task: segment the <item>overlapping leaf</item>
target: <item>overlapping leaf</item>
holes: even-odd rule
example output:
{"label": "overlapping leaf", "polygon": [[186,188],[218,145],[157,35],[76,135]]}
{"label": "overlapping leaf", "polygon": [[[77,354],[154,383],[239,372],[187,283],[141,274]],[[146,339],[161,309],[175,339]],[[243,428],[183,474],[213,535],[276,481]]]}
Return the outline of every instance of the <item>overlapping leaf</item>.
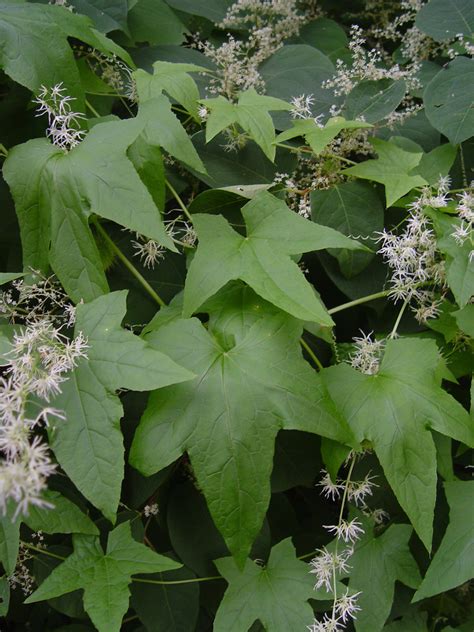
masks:
{"label": "overlapping leaf", "polygon": [[328,248],[365,249],[361,245],[331,228],[310,222],[290,211],[285,203],[266,192],[262,192],[241,209],[246,225],[247,232],[245,237],[236,232],[222,216],[198,214],[194,215],[194,223],[199,239],[199,245],[187,276],[184,297],[184,315],[188,317],[230,280],[241,279],[253,288],[260,296],[296,317],[303,320],[314,321],[324,325],[332,325],[332,320],[290,255]]}
{"label": "overlapping leaf", "polygon": [[26,604],[53,598],[80,589],[84,590],[84,607],[99,632],[120,632],[122,619],[128,608],[129,598],[129,586],[132,575],[139,573],[154,573],[179,568],[181,565],[168,558],[158,554],[131,538],[130,523],[126,522],[115,528],[109,535],[106,553],[102,549],[98,537],[79,535],[73,536],[74,552],[63,563],[56,567],[34,593],[27,599]]}
{"label": "overlapping leaf", "polygon": [[199,376],[194,381],[154,392],[136,433],[130,456],[132,465],[148,476],[176,460],[184,452],[188,452],[197,481],[205,496],[213,519],[238,563],[243,563],[262,524],[270,497],[270,482],[275,438],[279,429],[293,429],[316,433],[351,444],[351,434],[322,387],[319,377],[302,358],[299,342],[302,328],[298,321],[264,303],[244,289],[240,291],[240,307],[227,309],[225,316],[209,323],[209,331],[196,319],[174,320],[159,327],[160,319],[155,321],[156,331],[152,331],[147,338],[150,343]]}
{"label": "overlapping leaf", "polygon": [[275,157],[276,147],[272,144],[275,139],[275,129],[269,111],[291,110],[291,106],[284,101],[273,97],[259,95],[253,88],[241,93],[236,104],[229,101],[222,96],[201,101],[210,111],[206,126],[206,142],[212,140],[218,133],[237,123],[257,143],[268,158],[273,161]]}
{"label": "overlapping leaf", "polygon": [[153,64],[153,76],[141,70],[136,71],[135,76],[139,88],[142,101],[158,96],[164,91],[172,98],[182,105],[193,115],[195,119],[198,119],[198,101],[200,97],[198,88],[194,80],[189,73],[194,72],[207,72],[206,68],[194,64],[178,63],[173,63],[162,61],[158,61]]}
{"label": "overlapping leaf", "polygon": [[62,82],[69,96],[76,98],[76,109],[82,111],[84,107],[84,96],[79,73],[69,41],[68,37],[76,38],[106,54],[116,54],[133,67],[133,63],[128,54],[111,40],[93,29],[91,21],[85,16],[72,13],[63,7],[24,2],[0,2],[0,38],[2,42],[0,53],[0,64],[8,75],[34,92],[38,91],[42,85],[49,87]]}
{"label": "overlapping leaf", "polygon": [[108,288],[98,249],[88,225],[88,216],[94,213],[154,239],[170,249],[175,249],[172,241],[165,231],[159,210],[126,154],[127,149],[141,133],[144,123],[136,118],[125,121],[114,121],[96,125],[81,144],[66,153],[50,144],[46,139],[35,139],[13,148],[4,166],[4,174],[14,197],[22,238],[24,266],[46,271],[49,262],[72,299],[89,301],[106,292]]}
{"label": "overlapping leaf", "polygon": [[7,511],[6,515],[0,518],[0,560],[7,574],[11,575],[14,571],[18,555],[20,540],[20,526],[23,521],[31,530],[48,534],[63,533],[78,533],[94,535],[98,534],[98,529],[86,514],[85,514],[72,502],[57,492],[47,490],[43,495],[43,499],[50,505],[48,508],[30,507],[28,514],[17,518],[13,520],[14,515],[12,510]]}
{"label": "overlapping leaf", "polygon": [[380,632],[383,628],[391,610],[397,580],[412,588],[417,588],[421,580],[419,569],[411,553],[408,545],[412,530],[411,526],[404,524],[393,524],[381,535],[375,538],[373,530],[373,522],[358,511],[358,518],[365,530],[365,535],[356,543],[354,553],[350,561],[351,568],[349,586],[353,591],[361,593],[358,598],[357,603],[360,608],[355,621],[355,629],[359,632]]}
{"label": "overlapping leaf", "polygon": [[123,471],[123,441],[119,423],[122,415],[122,406],[114,391],[119,388],[129,388],[139,391],[150,390],[192,378],[193,374],[178,365],[162,353],[149,347],[142,339],[121,328],[121,323],[126,311],[126,292],[114,292],[77,308],[76,335],[80,332],[88,339],[87,359],[81,359],[69,378],[62,386],[62,393],[55,398],[54,405],[65,413],[68,422],[57,425],[56,430],[51,433],[51,445],[60,464],[79,490],[113,522],[119,500]]}
{"label": "overlapping leaf", "polygon": [[285,141],[302,135],[317,156],[343,129],[351,129],[368,128],[373,127],[367,122],[347,120],[342,117],[333,117],[328,120],[324,126],[319,125],[314,119],[294,120],[291,128],[279,134],[275,141],[280,142]]}
{"label": "overlapping leaf", "polygon": [[339,404],[358,439],[370,441],[384,470],[385,475],[398,500],[427,549],[431,549],[433,515],[436,496],[436,451],[430,428],[474,447],[474,430],[467,411],[452,397],[440,388],[437,372],[440,356],[434,341],[413,338],[388,341],[379,372],[375,375],[365,375],[344,364],[324,370],[323,379],[335,401]]}
{"label": "overlapping leaf", "polygon": [[450,509],[450,521],[442,542],[431,563],[421,585],[414,598],[417,601],[452,589],[468,581],[474,577],[474,522],[471,515],[474,504],[474,481],[454,481],[445,483],[445,490]]}

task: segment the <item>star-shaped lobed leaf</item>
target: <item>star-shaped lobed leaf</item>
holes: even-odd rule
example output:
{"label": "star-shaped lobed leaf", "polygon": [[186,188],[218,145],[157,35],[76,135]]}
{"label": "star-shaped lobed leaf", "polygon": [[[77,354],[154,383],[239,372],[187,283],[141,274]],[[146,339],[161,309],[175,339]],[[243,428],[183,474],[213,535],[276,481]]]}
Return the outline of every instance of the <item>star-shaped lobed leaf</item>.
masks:
{"label": "star-shaped lobed leaf", "polygon": [[314,614],[308,600],[315,597],[311,576],[308,572],[308,565],[297,558],[290,538],[280,542],[272,548],[267,564],[262,566],[251,560],[247,560],[243,569],[239,569],[232,559],[224,558],[215,561],[217,568],[228,584],[227,588],[216,615],[213,632],[247,632],[255,621],[259,620],[267,632],[285,632],[303,630],[312,623]]}
{"label": "star-shaped lobed leaf", "polygon": [[474,577],[474,522],[472,515],[474,504],[474,481],[453,481],[444,483],[446,495],[450,508],[450,521],[443,539],[413,600],[417,601],[452,589],[468,581]]}
{"label": "star-shaped lobed leaf", "polygon": [[88,216],[93,213],[118,223],[127,228],[144,235],[175,251],[173,242],[166,232],[159,209],[125,153],[142,131],[146,121],[131,119],[97,124],[79,145],[66,153],[52,145],[45,139],[34,139],[12,149],[4,166],[4,174],[12,192],[20,225],[25,267],[46,270],[49,262],[72,299],[89,301],[106,292],[108,288],[98,249],[88,224]]}
{"label": "star-shaped lobed leaf", "polygon": [[330,248],[364,249],[361,245],[331,228],[308,221],[290,210],[285,203],[267,192],[261,192],[241,209],[246,225],[246,236],[242,236],[233,229],[224,217],[217,215],[195,214],[193,220],[200,242],[187,276],[184,297],[184,315],[188,317],[230,280],[241,279],[263,298],[298,318],[329,326],[334,323],[298,266],[289,256],[305,252]]}
{"label": "star-shaped lobed leaf", "polygon": [[410,173],[420,164],[423,154],[419,152],[410,152],[399,147],[394,143],[375,138],[370,140],[380,158],[363,162],[344,170],[344,174],[381,183],[385,186],[387,206],[389,207],[415,187],[426,185],[427,181],[419,175]]}
{"label": "star-shaped lobed leaf", "polygon": [[352,444],[353,437],[321,384],[319,376],[302,357],[299,341],[303,324],[264,302],[246,287],[236,289],[238,296],[218,318],[209,320],[208,330],[196,319],[175,319],[170,322],[155,320],[156,329],[147,335],[148,342],[198,375],[192,382],[155,391],[150,397],[147,408],[137,430],[130,453],[130,463],[147,476],[159,471],[187,452],[200,488],[205,495],[210,512],[228,547],[238,563],[243,564],[253,542],[261,527],[270,499],[270,475],[272,469],[275,437],[280,429],[308,431]]}
{"label": "star-shaped lobed leaf", "polygon": [[329,119],[324,126],[320,125],[313,119],[295,120],[292,127],[278,135],[276,139],[277,142],[285,141],[302,135],[317,156],[343,129],[369,128],[373,125],[359,121],[351,121],[338,116]]}
{"label": "star-shaped lobed leaf", "polygon": [[102,296],[90,303],[77,306],[76,335],[81,331],[87,340],[87,359],[82,357],[66,382],[62,386],[62,391],[54,400],[54,406],[65,413],[67,421],[59,423],[51,434],[51,445],[60,464],[79,490],[113,522],[119,500],[123,471],[123,442],[120,426],[122,407],[119,399],[115,394],[116,389],[127,388],[139,391],[151,390],[190,379],[194,374],[181,367],[161,352],[151,348],[143,339],[120,327],[126,311],[126,291],[121,291]]}
{"label": "star-shaped lobed leaf", "polygon": [[275,139],[275,131],[273,121],[268,111],[290,110],[291,106],[283,100],[272,97],[260,95],[252,88],[240,94],[238,103],[232,103],[222,96],[201,101],[210,111],[206,124],[206,143],[213,139],[218,133],[237,123],[257,143],[268,158],[273,161],[275,157],[276,148],[273,143]]}
{"label": "star-shaped lobed leaf", "polygon": [[384,470],[385,475],[398,500],[427,549],[431,548],[433,518],[436,495],[436,450],[431,429],[474,447],[474,428],[465,409],[451,396],[440,387],[439,367],[440,357],[435,341],[413,338],[388,341],[379,372],[375,375],[364,375],[344,363],[322,371],[323,379],[334,400],[340,407],[358,439],[370,441]]}
{"label": "star-shaped lobed leaf", "polygon": [[132,575],[139,573],[153,573],[176,569],[182,566],[170,559],[156,553],[147,547],[135,541],[131,535],[129,522],[124,522],[109,533],[106,553],[102,549],[98,537],[79,535],[73,537],[74,551],[63,563],[56,567],[34,593],[24,603],[33,603],[53,598],[80,589],[84,590],[84,607],[99,632],[120,632],[122,619],[128,608],[130,592],[129,587]]}
{"label": "star-shaped lobed leaf", "polygon": [[410,551],[408,544],[413,530],[411,526],[406,524],[392,524],[382,535],[375,537],[372,521],[361,513],[357,511],[357,518],[362,524],[365,531],[364,535],[355,545],[355,549],[350,561],[351,566],[349,588],[355,592],[360,592],[357,601],[360,610],[354,623],[357,632],[381,632],[392,608],[396,580],[412,588],[416,588],[420,584],[421,579],[418,567]]}

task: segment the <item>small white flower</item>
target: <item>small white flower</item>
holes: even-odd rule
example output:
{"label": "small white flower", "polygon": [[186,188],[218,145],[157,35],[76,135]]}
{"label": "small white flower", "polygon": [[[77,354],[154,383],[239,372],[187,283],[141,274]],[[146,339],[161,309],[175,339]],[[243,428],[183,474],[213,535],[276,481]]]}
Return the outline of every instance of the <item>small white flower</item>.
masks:
{"label": "small white flower", "polygon": [[154,268],[157,263],[165,258],[165,249],[159,243],[154,240],[146,240],[142,237],[143,241],[132,240],[132,245],[135,250],[134,256],[139,256],[145,267],[150,268]]}
{"label": "small white flower", "polygon": [[339,619],[341,619],[344,624],[350,619],[356,619],[355,612],[362,610],[357,604],[357,598],[362,592],[358,592],[350,596],[347,590],[346,593],[340,597],[335,601],[334,608],[335,613]]}
{"label": "small white flower", "polygon": [[332,480],[328,472],[324,470],[320,471],[323,475],[323,476],[319,483],[316,484],[322,488],[321,493],[327,498],[333,500],[333,501],[339,498],[344,489],[344,485],[337,482],[337,480],[335,484]]}
{"label": "small white flower", "polygon": [[329,532],[335,534],[339,540],[340,538],[345,542],[353,542],[359,539],[364,532],[362,525],[356,518],[350,521],[342,520],[339,525],[323,525]]}

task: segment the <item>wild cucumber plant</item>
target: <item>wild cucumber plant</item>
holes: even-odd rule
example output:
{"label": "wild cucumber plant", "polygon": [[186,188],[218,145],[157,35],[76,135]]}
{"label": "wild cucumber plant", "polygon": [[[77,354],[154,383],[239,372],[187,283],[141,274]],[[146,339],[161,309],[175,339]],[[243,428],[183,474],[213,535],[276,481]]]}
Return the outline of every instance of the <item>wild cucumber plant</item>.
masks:
{"label": "wild cucumber plant", "polygon": [[474,323],[474,14],[470,0],[193,0],[58,0],[54,2],[0,0],[3,119],[0,138],[3,196],[0,259],[0,611],[2,630],[199,632],[472,631],[474,561],[472,454],[474,432],[472,375]]}

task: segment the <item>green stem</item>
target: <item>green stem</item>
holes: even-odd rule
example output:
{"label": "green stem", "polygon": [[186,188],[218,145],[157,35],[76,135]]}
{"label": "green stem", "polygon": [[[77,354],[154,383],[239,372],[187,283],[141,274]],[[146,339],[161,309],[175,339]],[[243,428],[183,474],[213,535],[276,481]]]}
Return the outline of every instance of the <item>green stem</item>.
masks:
{"label": "green stem", "polygon": [[391,290],[385,290],[369,295],[360,298],[340,305],[330,309],[328,311],[329,314],[333,314],[356,306],[373,300],[385,297],[389,295]]}
{"label": "green stem", "polygon": [[191,223],[193,223],[193,219],[188,209],[177,192],[171,184],[168,179],[165,179],[165,183],[166,185],[184,213]]}
{"label": "green stem", "polygon": [[401,321],[401,320],[406,308],[410,301],[408,297],[404,302],[400,310],[391,332],[388,337],[388,338],[392,339],[396,337],[398,327]]}
{"label": "green stem", "polygon": [[359,163],[357,163],[351,160],[335,154],[328,152],[324,152],[326,156],[328,156],[351,165],[355,165]]}
{"label": "green stem", "polygon": [[322,370],[324,368],[322,364],[310,347],[303,338],[300,338],[300,343],[301,345],[305,350],[316,365],[318,368],[318,370]]}
{"label": "green stem", "polygon": [[85,103],[86,105],[95,117],[100,118],[101,116],[97,111],[87,99],[85,99]]}
{"label": "green stem", "polygon": [[21,544],[26,548],[53,558],[61,560],[65,560],[66,558],[62,556],[52,553],[46,550],[29,543],[25,542],[22,541]]}
{"label": "green stem", "polygon": [[215,580],[219,580],[224,579],[220,576],[214,576],[210,577],[198,578],[179,580],[148,580],[140,578],[131,578],[135,582],[159,585],[175,585],[202,582]]}
{"label": "green stem", "polygon": [[[346,479],[339,515],[338,523],[338,527],[340,527],[342,523],[346,500],[347,500],[348,489],[354,467],[356,461],[356,457],[354,453],[352,453],[352,458],[348,473]],[[336,565],[333,561],[333,594],[334,596],[332,612],[332,618],[335,619],[335,610],[337,598],[337,588]],[[334,560],[337,560],[338,551],[339,537],[336,537],[335,547],[334,552]]]}
{"label": "green stem", "polygon": [[93,220],[93,223],[99,233],[124,265],[140,283],[150,296],[162,307],[166,306],[166,304],[137,269],[127,258],[109,236],[97,220]]}
{"label": "green stem", "polygon": [[6,157],[8,156],[8,151],[4,145],[0,143],[0,154]]}
{"label": "green stem", "polygon": [[461,193],[465,191],[473,191],[474,189],[474,187],[463,187],[465,188],[454,189],[447,192],[448,194],[455,193]]}

